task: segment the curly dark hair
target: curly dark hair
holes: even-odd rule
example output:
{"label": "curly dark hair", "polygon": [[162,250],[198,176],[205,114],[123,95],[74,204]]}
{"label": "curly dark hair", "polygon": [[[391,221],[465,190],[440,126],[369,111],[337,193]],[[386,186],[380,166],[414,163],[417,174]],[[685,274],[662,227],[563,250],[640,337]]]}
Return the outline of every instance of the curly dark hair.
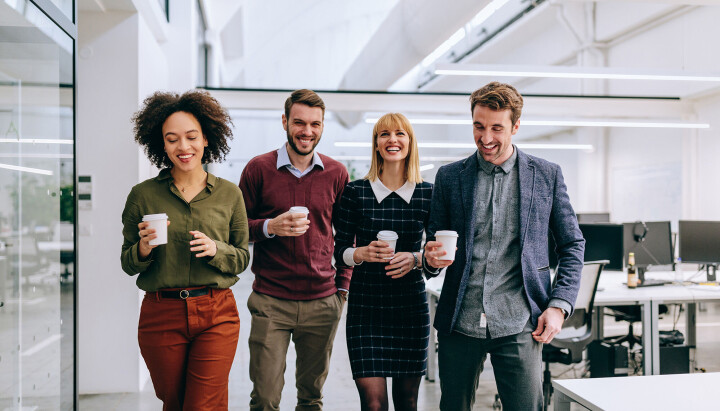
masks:
{"label": "curly dark hair", "polygon": [[200,123],[201,131],[209,145],[204,149],[202,163],[219,162],[223,161],[230,150],[228,143],[233,137],[231,128],[232,122],[228,113],[209,92],[198,90],[190,90],[181,95],[169,92],[156,92],[144,100],[142,108],[132,116],[132,120],[134,124],[134,140],[144,147],[144,150],[150,162],[159,168],[173,167],[172,163],[164,150],[164,139],[162,133],[162,126],[169,116],[177,112],[184,112],[192,114]]}

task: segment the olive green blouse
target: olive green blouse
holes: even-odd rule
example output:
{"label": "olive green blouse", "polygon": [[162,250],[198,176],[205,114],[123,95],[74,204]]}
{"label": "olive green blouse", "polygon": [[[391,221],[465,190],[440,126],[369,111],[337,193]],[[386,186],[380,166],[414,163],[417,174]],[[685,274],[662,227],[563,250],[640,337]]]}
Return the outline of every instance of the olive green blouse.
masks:
{"label": "olive green blouse", "polygon": [[[169,169],[163,169],[156,178],[149,179],[133,187],[127,199],[122,216],[124,241],[121,254],[121,266],[128,275],[138,274],[137,285],[141,290],[154,291],[165,288],[177,288],[199,286],[208,286],[216,288],[228,288],[238,281],[237,275],[245,270],[249,261],[247,216],[242,194],[237,185],[208,173],[206,188],[188,203],[175,185]],[[168,243],[154,248],[147,260],[141,261],[138,254],[139,241],[138,226],[144,215],[166,213],[171,223],[168,227]],[[192,238],[191,229],[200,231],[217,243],[217,251],[214,257],[194,257],[200,252],[190,252]]]}

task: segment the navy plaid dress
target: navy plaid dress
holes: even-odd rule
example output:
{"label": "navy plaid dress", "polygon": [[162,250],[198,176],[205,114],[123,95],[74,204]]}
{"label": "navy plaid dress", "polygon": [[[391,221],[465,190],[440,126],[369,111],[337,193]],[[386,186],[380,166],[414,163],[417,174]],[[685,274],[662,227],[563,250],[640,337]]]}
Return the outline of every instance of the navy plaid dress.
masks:
{"label": "navy plaid dress", "polygon": [[[392,279],[386,275],[385,264],[366,262],[354,267],[350,288],[346,326],[347,343],[353,378],[372,377],[408,377],[424,375],[426,370],[427,348],[430,329],[429,314],[424,282],[421,270],[414,270],[399,279]],[[417,184],[409,204],[394,192],[378,203],[368,180],[358,180],[347,184],[334,219],[335,235],[335,258],[338,265],[344,265],[343,254],[348,247],[365,246],[375,240],[380,230],[391,230],[398,234],[396,252],[411,252],[421,250],[422,235],[429,217],[432,189],[432,184],[425,182]]]}

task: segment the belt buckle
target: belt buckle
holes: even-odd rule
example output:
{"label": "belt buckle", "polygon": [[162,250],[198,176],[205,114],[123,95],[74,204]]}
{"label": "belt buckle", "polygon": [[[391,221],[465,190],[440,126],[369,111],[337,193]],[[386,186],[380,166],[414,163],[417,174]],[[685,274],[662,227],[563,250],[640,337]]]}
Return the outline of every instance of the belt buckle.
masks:
{"label": "belt buckle", "polygon": [[180,291],[179,295],[181,299],[187,299],[190,295],[189,291],[185,289],[184,289]]}

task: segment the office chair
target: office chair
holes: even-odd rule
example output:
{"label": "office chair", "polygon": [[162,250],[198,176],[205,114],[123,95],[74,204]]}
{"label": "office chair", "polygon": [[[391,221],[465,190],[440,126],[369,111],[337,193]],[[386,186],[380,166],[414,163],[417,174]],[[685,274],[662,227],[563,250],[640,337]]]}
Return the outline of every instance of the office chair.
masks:
{"label": "office chair", "polygon": [[609,260],[587,261],[583,267],[579,292],[575,304],[575,309],[573,313],[564,323],[562,329],[549,344],[543,345],[542,358],[545,365],[543,377],[544,410],[548,409],[553,390],[551,380],[550,363],[554,362],[568,365],[581,362],[583,358],[583,352],[592,340],[592,316],[594,304],[594,299],[601,272],[605,265],[609,264]]}
{"label": "office chair", "polygon": [[[604,314],[614,317],[616,321],[624,321],[628,322],[628,334],[619,336],[610,336],[603,338],[603,340],[613,345],[621,344],[627,341],[629,349],[632,349],[634,345],[642,346],[642,336],[638,336],[634,334],[634,323],[642,321],[642,311],[640,306],[635,305],[631,306],[626,306],[606,307],[611,312]],[[668,306],[662,303],[658,308],[659,315],[662,315],[668,312]]]}

